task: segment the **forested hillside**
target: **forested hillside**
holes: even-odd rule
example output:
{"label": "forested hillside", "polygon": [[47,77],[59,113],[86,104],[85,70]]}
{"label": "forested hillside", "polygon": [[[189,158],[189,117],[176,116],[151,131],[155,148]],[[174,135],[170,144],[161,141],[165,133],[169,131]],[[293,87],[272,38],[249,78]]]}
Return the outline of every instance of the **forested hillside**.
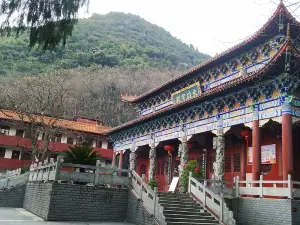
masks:
{"label": "forested hillside", "polygon": [[[39,95],[42,98],[52,93],[57,95],[61,94],[52,86],[61,83],[65,87],[68,94],[64,104],[66,109],[62,110],[61,117],[70,118],[76,115],[98,118],[107,125],[115,126],[137,117],[133,107],[121,101],[121,94],[128,94],[139,95],[182,73],[186,69],[203,61],[209,57],[199,52],[191,45],[185,44],[160,27],[152,24],[135,15],[120,13],[111,13],[104,15],[95,14],[89,18],[80,20],[66,46],[58,48],[54,52],[40,50],[36,48],[28,50],[28,34],[23,34],[20,38],[10,37],[0,37],[0,87],[2,95],[0,97],[0,107],[15,109],[15,102],[7,102],[11,99],[16,99],[20,104],[31,105],[30,110],[35,107],[35,100],[30,93],[25,96],[23,89]],[[52,112],[51,106],[48,110],[44,108],[33,110],[37,113],[43,112],[49,115],[58,115]],[[39,86],[35,83],[43,84],[44,88]],[[50,99],[45,99],[41,101],[46,102]],[[48,88],[47,94],[43,92]]]}
{"label": "forested hillside", "polygon": [[68,41],[66,46],[58,48],[53,52],[48,51],[44,52],[35,48],[29,51],[28,47],[28,38],[27,34],[23,34],[20,38],[16,39],[13,37],[8,38],[2,37],[0,40],[0,58],[1,64],[0,71],[0,75],[8,76],[16,74],[38,74],[42,72],[48,72],[57,69],[68,69],[72,68],[97,66],[110,67],[126,67],[143,68],[147,67],[164,68],[173,68],[183,70],[188,68],[208,58],[208,56],[198,52],[192,45],[188,45],[175,38],[161,27],[154,25],[135,15],[115,12],[104,15],[93,14],[89,19],[81,19],[76,26],[72,36]]}

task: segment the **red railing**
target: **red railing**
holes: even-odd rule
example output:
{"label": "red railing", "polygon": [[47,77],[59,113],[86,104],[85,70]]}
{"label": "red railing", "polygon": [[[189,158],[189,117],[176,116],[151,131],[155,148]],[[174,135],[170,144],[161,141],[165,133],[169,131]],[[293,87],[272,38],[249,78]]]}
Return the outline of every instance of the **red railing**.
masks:
{"label": "red railing", "polygon": [[27,166],[31,164],[31,160],[22,160],[14,159],[0,158],[0,169],[14,169],[21,168],[25,166]]}
{"label": "red railing", "polygon": [[[0,135],[0,145],[4,146],[17,147],[29,149],[33,148],[32,147],[32,143],[30,139],[21,137],[13,136]],[[70,144],[56,142],[50,142],[49,147],[51,151],[63,151],[68,149],[69,147],[74,145]],[[112,158],[113,152],[113,150],[111,149],[105,149],[96,147],[94,150],[99,152],[98,153],[104,158]],[[42,147],[43,145],[43,141],[39,141],[39,146]]]}

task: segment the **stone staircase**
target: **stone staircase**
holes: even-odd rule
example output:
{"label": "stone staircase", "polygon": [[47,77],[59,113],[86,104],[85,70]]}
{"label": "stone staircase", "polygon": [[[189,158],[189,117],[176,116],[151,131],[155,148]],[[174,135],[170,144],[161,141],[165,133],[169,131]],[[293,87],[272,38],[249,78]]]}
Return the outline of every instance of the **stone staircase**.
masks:
{"label": "stone staircase", "polygon": [[166,218],[167,225],[204,225],[219,224],[219,221],[216,220],[214,216],[213,216],[205,210],[204,210],[202,206],[191,197],[187,194],[171,193],[159,193],[159,204],[165,208],[163,213]]}

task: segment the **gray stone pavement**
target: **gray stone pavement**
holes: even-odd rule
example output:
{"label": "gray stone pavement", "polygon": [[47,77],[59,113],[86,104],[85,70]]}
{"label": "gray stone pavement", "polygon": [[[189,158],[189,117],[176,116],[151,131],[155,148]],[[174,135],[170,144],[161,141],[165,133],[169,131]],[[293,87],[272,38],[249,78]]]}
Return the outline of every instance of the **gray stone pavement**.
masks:
{"label": "gray stone pavement", "polygon": [[22,208],[1,208],[0,206],[0,224],[3,225],[76,225],[127,225],[131,225],[133,224],[125,223],[105,222],[52,222],[44,221],[39,217],[38,217]]}

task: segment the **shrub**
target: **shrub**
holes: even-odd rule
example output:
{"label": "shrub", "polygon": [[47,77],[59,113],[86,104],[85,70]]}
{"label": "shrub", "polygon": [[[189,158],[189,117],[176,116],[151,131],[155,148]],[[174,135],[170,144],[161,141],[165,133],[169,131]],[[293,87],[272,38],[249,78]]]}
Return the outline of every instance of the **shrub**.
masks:
{"label": "shrub", "polygon": [[150,186],[153,191],[154,189],[154,187],[158,187],[160,183],[158,180],[152,179],[150,181],[149,179],[148,185]]}
{"label": "shrub", "polygon": [[203,170],[202,172],[199,164],[198,164],[196,160],[190,160],[187,165],[186,163],[184,166],[183,175],[182,181],[181,179],[182,185],[183,186],[187,186],[188,184],[189,177],[189,173],[192,172],[192,176],[195,178],[203,178]]}

